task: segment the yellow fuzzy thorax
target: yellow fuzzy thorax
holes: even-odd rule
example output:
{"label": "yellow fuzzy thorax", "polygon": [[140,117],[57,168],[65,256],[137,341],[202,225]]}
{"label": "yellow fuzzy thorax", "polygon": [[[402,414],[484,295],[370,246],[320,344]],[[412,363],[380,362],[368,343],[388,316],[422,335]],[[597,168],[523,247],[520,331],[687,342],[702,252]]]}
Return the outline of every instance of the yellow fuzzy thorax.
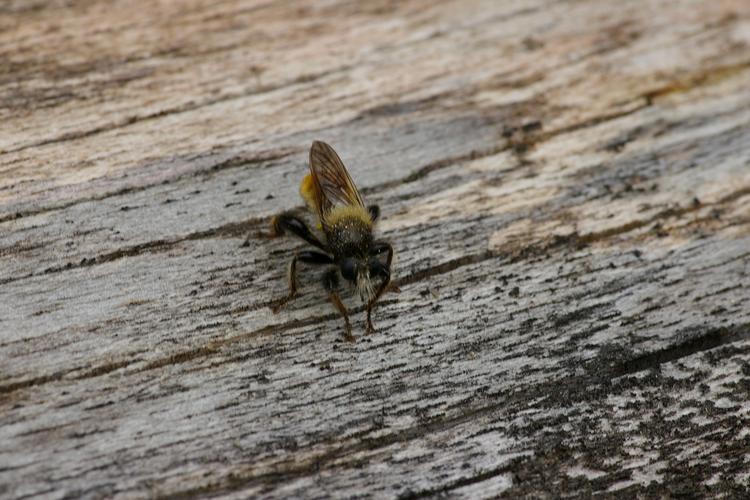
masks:
{"label": "yellow fuzzy thorax", "polygon": [[[365,207],[353,205],[340,205],[330,210],[325,216],[325,224],[330,227],[345,219],[354,219],[363,222],[371,227],[373,223],[370,213]],[[301,196],[311,211],[315,214],[319,212],[316,201],[315,194],[314,182],[311,175],[307,174],[302,180],[299,190]],[[322,228],[319,222],[318,229]]]}
{"label": "yellow fuzzy thorax", "polygon": [[346,219],[354,219],[365,223],[369,226],[372,226],[372,220],[369,212],[365,207],[353,205],[343,205],[333,208],[326,216],[325,221],[328,226],[333,226]]}

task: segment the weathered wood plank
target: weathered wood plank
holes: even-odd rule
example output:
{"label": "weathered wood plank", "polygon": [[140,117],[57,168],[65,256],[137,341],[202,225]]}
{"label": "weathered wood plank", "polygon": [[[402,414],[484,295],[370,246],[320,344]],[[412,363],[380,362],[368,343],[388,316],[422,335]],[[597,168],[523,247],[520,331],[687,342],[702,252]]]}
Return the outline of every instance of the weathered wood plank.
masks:
{"label": "weathered wood plank", "polygon": [[[749,457],[750,296],[746,284],[750,259],[750,10],[744,2],[474,2],[273,3],[269,2],[89,3],[9,7],[0,14],[4,66],[0,68],[0,232],[0,491],[5,497],[219,496],[322,497],[355,495],[412,498],[447,493],[460,496],[660,495],[682,492],[731,496],[748,495]],[[318,290],[315,270],[303,274],[301,296],[279,315],[270,314],[269,303],[284,292],[285,261],[297,242],[244,237],[266,227],[269,215],[301,204],[296,193],[311,140],[325,139],[338,149],[367,198],[384,209],[379,231],[398,249],[394,272],[402,293],[387,295],[374,316],[378,333],[365,337],[361,309],[353,299],[356,344],[341,342],[341,321]]]}

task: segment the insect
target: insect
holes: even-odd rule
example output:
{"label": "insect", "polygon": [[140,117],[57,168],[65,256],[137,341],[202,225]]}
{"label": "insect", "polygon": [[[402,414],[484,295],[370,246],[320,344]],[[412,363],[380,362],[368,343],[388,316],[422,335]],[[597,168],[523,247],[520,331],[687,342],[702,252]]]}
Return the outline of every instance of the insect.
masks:
{"label": "insect", "polygon": [[371,318],[373,307],[390,284],[393,249],[390,243],[373,239],[373,227],[381,212],[377,204],[366,207],[355,185],[341,160],[333,148],[324,142],[314,141],[310,151],[310,173],[303,178],[300,187],[300,194],[309,209],[314,215],[325,238],[319,238],[301,218],[287,211],[271,219],[271,237],[277,237],[289,232],[319,249],[296,252],[290,262],[288,270],[289,294],[278,301],[274,308],[275,313],[297,295],[297,266],[298,262],[329,267],[322,276],[323,285],[331,302],[342,316],[345,323],[345,338],[349,341],[354,341],[346,308],[342,302],[338,292],[341,277],[355,287],[362,301],[366,304],[367,322],[367,334],[374,331]]}

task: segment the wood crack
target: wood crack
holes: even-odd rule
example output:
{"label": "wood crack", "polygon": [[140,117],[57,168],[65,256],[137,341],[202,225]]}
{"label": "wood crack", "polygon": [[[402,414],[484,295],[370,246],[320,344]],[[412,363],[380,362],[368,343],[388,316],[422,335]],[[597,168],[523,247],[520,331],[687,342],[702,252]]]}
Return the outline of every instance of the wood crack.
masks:
{"label": "wood crack", "polygon": [[675,345],[653,352],[647,353],[615,365],[611,370],[612,377],[618,377],[656,368],[662,364],[674,361],[703,351],[707,351],[727,344],[750,339],[750,323],[741,324],[702,330],[693,329],[682,334],[686,339]]}
{"label": "wood crack", "polygon": [[[228,493],[259,484],[272,485],[302,477],[327,464],[337,462],[336,468],[346,467],[339,458],[363,451],[371,451],[390,446],[396,443],[416,439],[421,435],[457,427],[460,423],[509,408],[516,402],[529,401],[529,391],[541,396],[551,390],[571,396],[575,394],[584,395],[591,384],[591,375],[564,378],[553,382],[538,384],[523,391],[523,395],[517,392],[509,395],[499,394],[487,394],[487,398],[496,401],[491,404],[469,409],[457,415],[437,417],[422,422],[416,426],[373,439],[362,436],[358,444],[342,446],[306,459],[301,463],[287,464],[276,464],[275,471],[256,475],[252,474],[252,467],[244,473],[238,473],[217,483],[168,495],[162,498],[186,498],[210,491],[214,493]],[[610,368],[607,374],[594,375],[592,380],[607,380],[647,369],[729,343],[750,338],[750,323],[710,330],[677,346],[635,358]],[[417,492],[405,492],[403,498],[418,498],[452,490],[490,479],[509,470],[507,465],[464,478],[459,479],[447,485]]]}
{"label": "wood crack", "polygon": [[[166,181],[160,181],[160,185],[172,183],[189,178],[208,175],[219,171],[259,164],[261,165],[285,158],[296,151],[289,149],[282,149],[261,152],[254,156],[237,155],[214,164],[207,168],[174,177]],[[137,186],[128,186],[113,191],[105,192],[95,196],[75,199],[63,204],[43,206],[36,209],[18,211],[11,213],[0,215],[0,224],[22,218],[66,209],[84,203],[99,201],[145,191],[154,187],[154,183]]]}
{"label": "wood crack", "polygon": [[503,474],[511,473],[513,469],[511,464],[508,464],[498,467],[455,480],[445,485],[417,491],[410,491],[408,490],[403,493],[398,495],[398,499],[403,500],[412,500],[422,498],[440,496],[449,493],[454,490],[467,486],[483,482]]}
{"label": "wood crack", "polygon": [[172,116],[251,96],[266,94],[285,88],[310,83],[337,73],[345,72],[351,66],[346,65],[318,73],[301,75],[287,82],[268,86],[260,86],[248,91],[232,93],[218,98],[209,99],[196,103],[190,103],[141,115],[128,116],[116,122],[110,123],[84,130],[63,134],[59,136],[1,151],[0,156],[58,143],[82,139],[114,130],[123,129],[135,124],[151,121],[168,116]]}

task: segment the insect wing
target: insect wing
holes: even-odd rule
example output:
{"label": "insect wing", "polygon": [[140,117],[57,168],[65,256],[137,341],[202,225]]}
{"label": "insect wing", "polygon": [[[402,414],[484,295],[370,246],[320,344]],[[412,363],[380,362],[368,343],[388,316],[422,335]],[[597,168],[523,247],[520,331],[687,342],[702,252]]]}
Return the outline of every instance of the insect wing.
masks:
{"label": "insect wing", "polygon": [[314,181],[317,185],[318,207],[321,220],[325,220],[325,215],[333,208],[341,205],[358,206],[365,207],[358,191],[341,160],[332,147],[325,143],[316,140],[311,147],[310,156],[310,167]]}

